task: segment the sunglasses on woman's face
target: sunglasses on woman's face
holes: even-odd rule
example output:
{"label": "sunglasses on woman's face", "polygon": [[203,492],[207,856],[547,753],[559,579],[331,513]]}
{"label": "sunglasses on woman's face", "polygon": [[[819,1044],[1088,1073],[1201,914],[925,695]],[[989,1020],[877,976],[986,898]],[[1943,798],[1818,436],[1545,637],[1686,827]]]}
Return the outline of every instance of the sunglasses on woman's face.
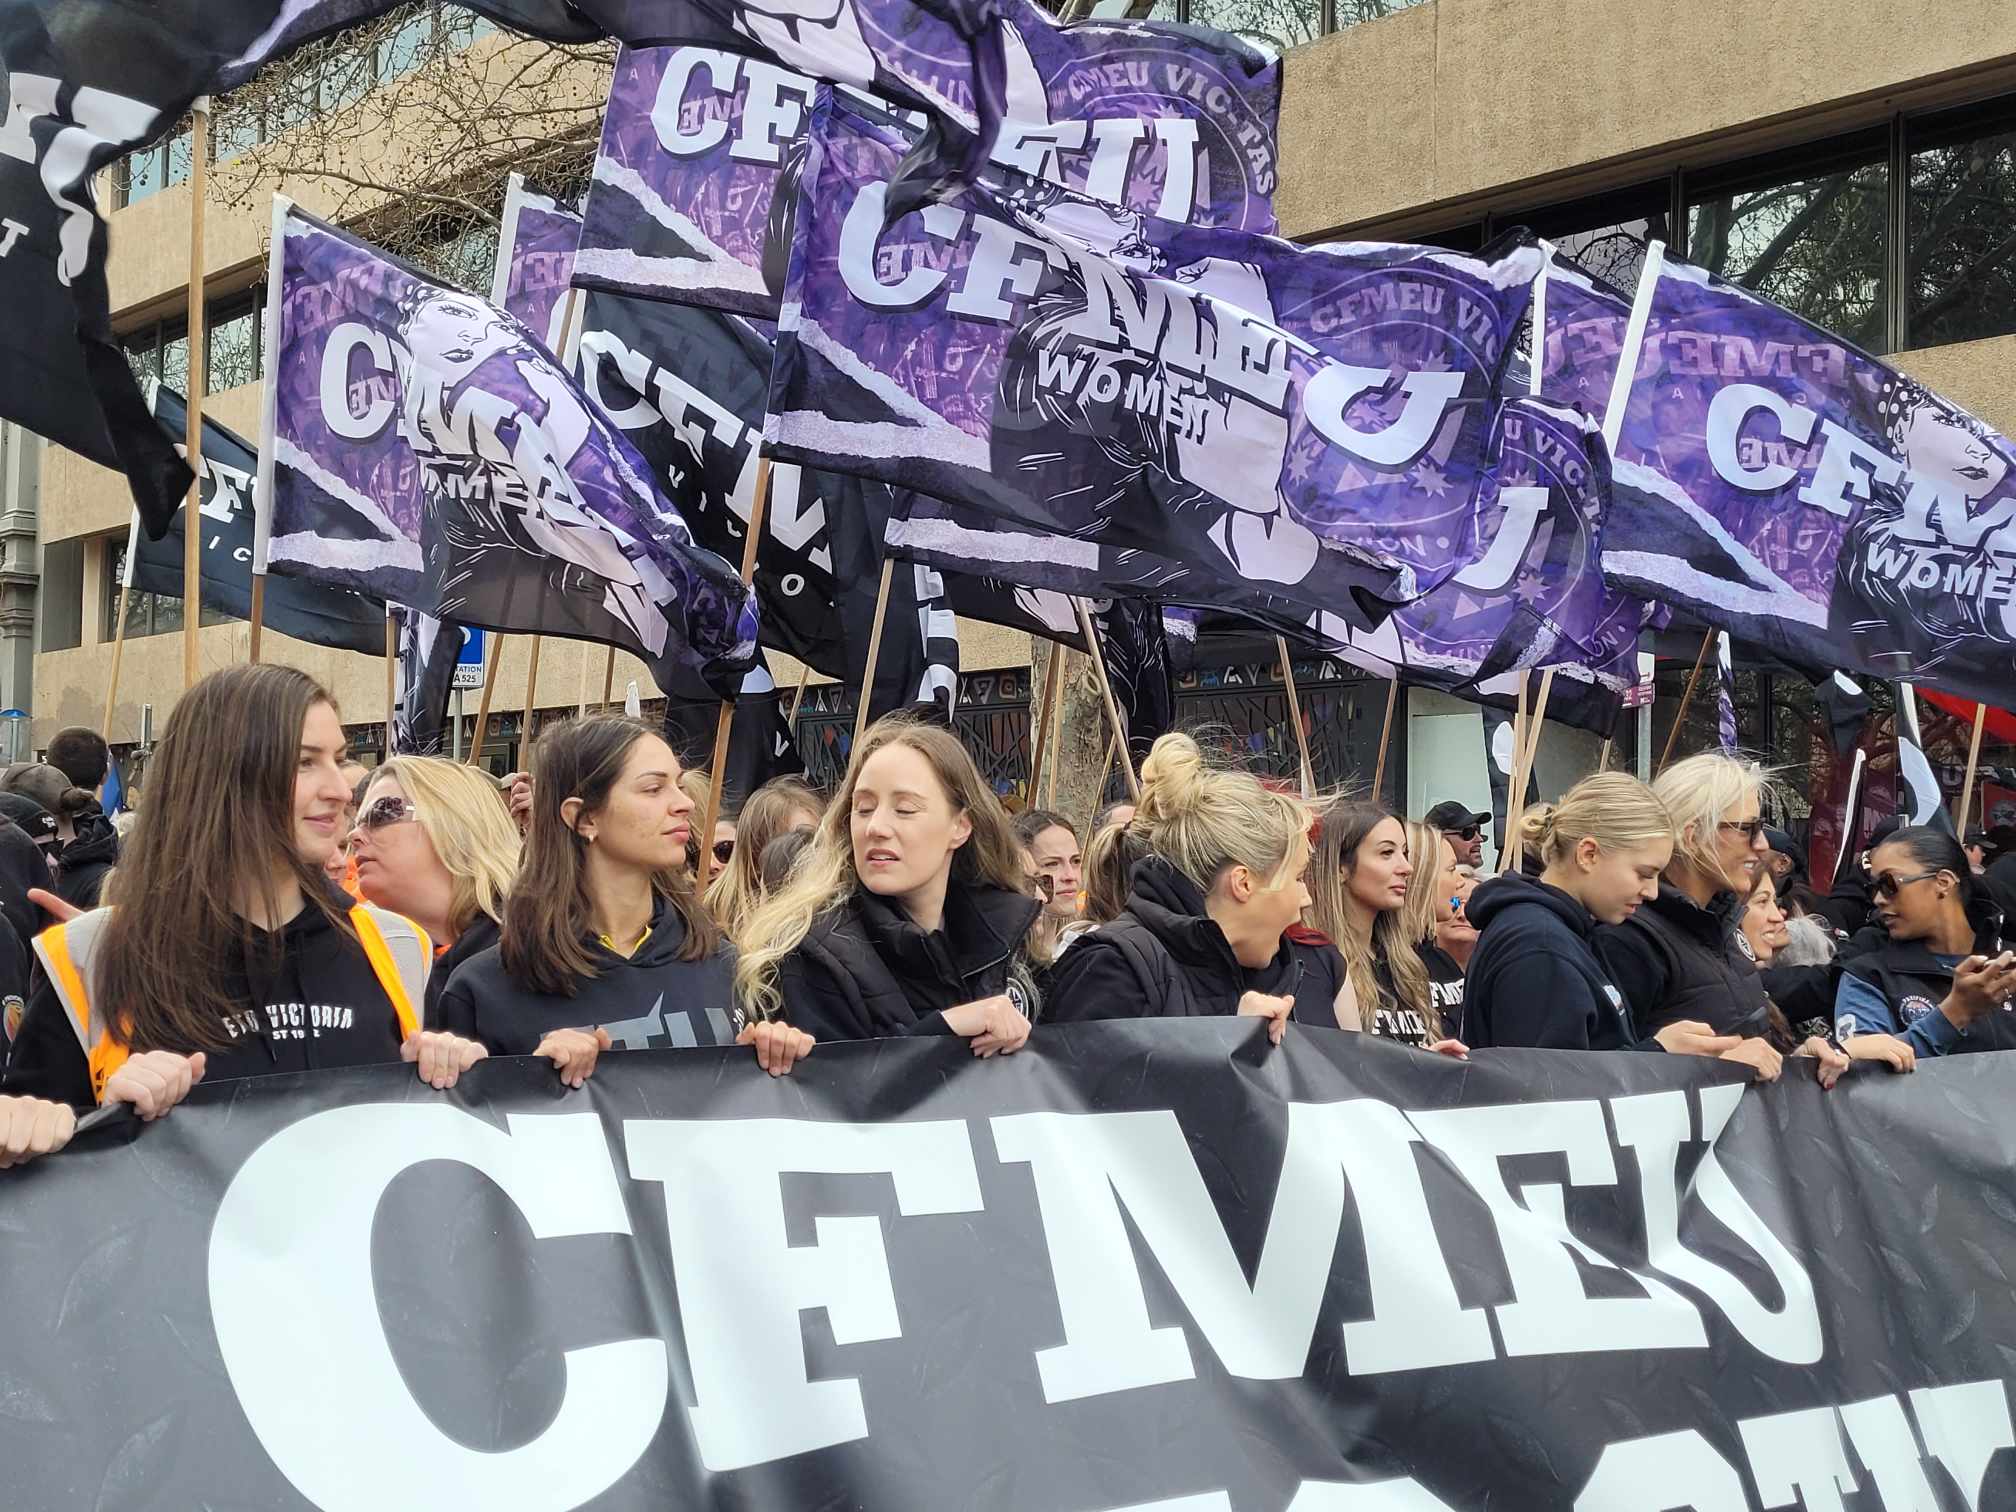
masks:
{"label": "sunglasses on woman's face", "polygon": [[1720,826],[1721,830],[1741,834],[1747,844],[1753,845],[1762,835],[1766,827],[1766,822],[1762,817],[1745,821],[1724,821]]}
{"label": "sunglasses on woman's face", "polygon": [[410,800],[392,795],[385,795],[373,801],[358,814],[355,829],[370,833],[387,826],[417,820],[417,810]]}
{"label": "sunglasses on woman's face", "polygon": [[712,848],[712,854],[716,862],[725,865],[731,860],[735,847],[735,841],[731,839],[724,839],[715,842]]}
{"label": "sunglasses on woman's face", "polygon": [[1895,898],[1903,887],[1934,878],[1940,874],[1936,869],[1901,877],[1887,872],[1875,878],[1872,883],[1872,894],[1877,898]]}

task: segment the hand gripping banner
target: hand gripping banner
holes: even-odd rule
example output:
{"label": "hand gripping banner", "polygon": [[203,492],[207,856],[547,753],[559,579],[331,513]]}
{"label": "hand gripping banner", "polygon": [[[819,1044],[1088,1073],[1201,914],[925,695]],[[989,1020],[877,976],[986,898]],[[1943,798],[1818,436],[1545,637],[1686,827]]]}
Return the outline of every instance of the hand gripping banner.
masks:
{"label": "hand gripping banner", "polygon": [[1294,1028],[1277,1048],[1252,1024],[1224,1019],[1040,1027],[1023,1053],[984,1062],[944,1038],[824,1045],[785,1080],[762,1076],[747,1048],[611,1052],[576,1093],[539,1059],[491,1060],[437,1094],[399,1065],[203,1086],[162,1122],[0,1174],[8,1264],[0,1269],[0,1450],[11,1507],[487,1508],[496,1510],[839,1507],[1034,1512],[1649,1512],[1827,1506],[1891,1512],[2008,1507],[2016,1493],[2009,1398],[2011,1058],[1957,1056],[1901,1077],[1864,1063],[1827,1093],[1797,1063],[1765,1089],[1718,1062],[1656,1055],[1483,1052],[1464,1064],[1354,1034]]}
{"label": "hand gripping banner", "polygon": [[772,390],[768,433],[781,454],[981,507],[1010,528],[1136,548],[1179,563],[1197,584],[1172,602],[1255,587],[1365,626],[1460,569],[1470,552],[1458,538],[1484,457],[1501,365],[1540,260],[1532,245],[1487,260],[1423,248],[1359,244],[1313,250],[1241,232],[1184,226],[1113,209],[1023,177],[998,194],[977,185],[884,228],[885,186],[906,148],[902,125],[829,91],[816,109]]}
{"label": "hand gripping banner", "polygon": [[1671,257],[1650,259],[1640,298],[1648,312],[1615,467],[1617,502],[1605,546],[1604,571],[1619,587],[1672,605],[1800,667],[1909,678],[1971,699],[2004,700],[2016,676],[2016,445],[1898,370],[1761,298]]}
{"label": "hand gripping banner", "polygon": [[[714,47],[625,48],[616,65],[588,202],[579,280],[585,286],[713,307],[773,320],[777,318],[815,79],[767,61]],[[1272,233],[1280,69],[1238,38],[1199,27],[1098,19],[1059,26],[1033,7],[1007,7],[998,27],[1005,52],[1007,116],[993,154],[994,162],[1160,218]],[[944,40],[916,30],[893,42],[970,108],[972,91]]]}

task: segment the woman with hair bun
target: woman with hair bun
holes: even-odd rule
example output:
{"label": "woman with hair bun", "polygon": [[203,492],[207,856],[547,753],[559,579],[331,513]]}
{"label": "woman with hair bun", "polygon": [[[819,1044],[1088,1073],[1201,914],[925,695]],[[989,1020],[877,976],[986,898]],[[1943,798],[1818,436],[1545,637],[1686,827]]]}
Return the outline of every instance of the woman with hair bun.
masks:
{"label": "woman with hair bun", "polygon": [[1901,828],[1871,851],[1869,868],[1877,913],[1888,938],[1871,953],[1850,956],[1843,965],[1836,996],[1836,1031],[1851,1055],[1883,1059],[1895,1069],[1910,1070],[1916,1056],[2016,1047],[2016,1025],[2007,1009],[2016,994],[2016,955],[2003,948],[2001,912],[1968,866],[1965,852],[1952,834],[1925,825]]}
{"label": "woman with hair bun", "polygon": [[736,818],[732,849],[725,866],[706,889],[706,904],[716,923],[731,940],[737,938],[745,922],[767,896],[762,877],[763,853],[772,840],[791,831],[815,829],[825,806],[809,785],[797,777],[779,777],[765,783],[747,798]]}
{"label": "woman with hair bun", "polygon": [[1848,1066],[1848,1056],[1819,1036],[1798,1039],[1766,993],[1760,973],[1741,945],[1741,915],[1764,869],[1769,847],[1761,814],[1765,774],[1756,765],[1716,751],[1682,759],[1663,771],[1651,787],[1673,824],[1673,851],[1653,895],[1632,916],[1597,932],[1596,947],[1642,1034],[1678,1021],[1705,1021],[1716,1033],[1742,1036],[1742,1043],[1725,1057],[1752,1065],[1761,1080],[1776,1080],[1786,1054],[1816,1058],[1822,1086],[1830,1086]]}
{"label": "woman with hair bun", "polygon": [[955,735],[912,719],[891,715],[875,722],[853,752],[845,779],[788,884],[758,907],[743,927],[736,985],[739,999],[754,1020],[784,1022],[826,1041],[948,1033],[965,1039],[979,1058],[1016,1051],[1026,1042],[1038,1000],[1024,944],[1043,906],[1027,893],[1027,878],[1009,818]]}
{"label": "woman with hair bun", "polygon": [[1314,972],[1287,935],[1310,902],[1303,878],[1310,856],[1311,811],[1295,798],[1269,790],[1249,773],[1213,768],[1190,736],[1171,733],[1158,738],[1142,767],[1142,793],[1128,832],[1148,850],[1132,867],[1130,897],[1117,919],[1075,941],[1056,966],[1050,1017],[1056,1021],[1155,1016],[1247,1015],[1265,1018],[1276,1044],[1292,1011],[1314,1021],[1336,1022],[1341,983]]}
{"label": "woman with hair bun", "polygon": [[1480,935],[1468,969],[1464,1009],[1465,1042],[1473,1048],[1522,1047],[1586,1050],[1655,1049],[1717,1055],[1739,1044],[1734,1036],[1713,1036],[1701,1022],[1671,1023],[1653,1041],[1641,1040],[1621,993],[1591,943],[1598,926],[1621,924],[1657,893],[1660,875],[1672,856],[1673,824],[1663,804],[1646,785],[1622,773],[1600,773],[1575,784],[1550,810],[1525,816],[1517,840],[1537,850],[1543,866],[1537,879],[1515,872],[1481,883],[1464,908]]}

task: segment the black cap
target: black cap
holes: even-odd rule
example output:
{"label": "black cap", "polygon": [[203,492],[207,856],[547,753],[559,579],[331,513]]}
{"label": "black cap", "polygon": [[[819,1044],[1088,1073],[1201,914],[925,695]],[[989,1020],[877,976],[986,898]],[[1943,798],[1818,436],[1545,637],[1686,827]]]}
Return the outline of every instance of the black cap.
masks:
{"label": "black cap", "polygon": [[39,845],[54,844],[58,838],[58,822],[56,816],[31,798],[19,793],[0,791],[0,817],[10,820],[21,828]]}
{"label": "black cap", "polygon": [[1467,827],[1483,828],[1492,824],[1493,816],[1488,812],[1473,811],[1466,805],[1454,800],[1437,803],[1425,816],[1424,822],[1440,830],[1460,830]]}

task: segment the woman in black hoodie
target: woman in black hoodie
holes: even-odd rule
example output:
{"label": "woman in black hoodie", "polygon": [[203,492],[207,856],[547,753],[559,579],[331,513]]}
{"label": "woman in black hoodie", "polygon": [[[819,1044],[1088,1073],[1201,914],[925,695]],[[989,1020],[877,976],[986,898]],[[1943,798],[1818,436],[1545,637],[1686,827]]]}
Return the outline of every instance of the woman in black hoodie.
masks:
{"label": "woman in black hoodie", "polygon": [[764,1070],[782,1075],[811,1049],[811,1038],[780,1026],[743,1026],[732,1008],[733,957],[699,900],[685,859],[695,804],[680,782],[681,765],[666,742],[636,719],[600,716],[571,720],[546,733],[533,748],[530,819],[519,878],[506,902],[499,943],[475,954],[455,970],[437,1006],[440,1026],[477,1039],[496,1053],[548,1057],[571,1087],[583,1084],[602,1050],[753,1044]]}
{"label": "woman in black hoodie", "polygon": [[1798,1037],[1766,993],[1761,976],[1739,942],[1742,912],[1764,869],[1768,849],[1761,812],[1764,775],[1755,765],[1718,752],[1706,752],[1667,766],[1652,786],[1674,825],[1674,849],[1654,895],[1634,917],[1598,932],[1595,944],[1642,1034],[1650,1034],[1677,1020],[1702,1020],[1716,1033],[1742,1036],[1742,1043],[1725,1057],[1752,1065],[1761,1080],[1776,1080],[1786,1054],[1816,1058],[1821,1085],[1830,1087],[1850,1063],[1846,1053],[1819,1036]]}
{"label": "woman in black hoodie", "polygon": [[520,865],[521,838],[493,778],[472,766],[435,757],[402,756],[386,760],[365,779],[349,844],[358,889],[366,899],[414,920],[427,932],[436,949],[435,967],[429,978],[426,1008],[430,1020],[452,974],[462,963],[498,942],[506,899]]}
{"label": "woman in black hoodie", "polygon": [[1480,933],[1468,967],[1464,1004],[1464,1040],[1472,1049],[1516,1047],[1586,1050],[1655,1049],[1717,1054],[1737,1046],[1735,1037],[1715,1037],[1699,1022],[1672,1023],[1653,1040],[1640,1040],[1623,996],[1591,944],[1597,926],[1625,922],[1657,891],[1659,876],[1672,855],[1672,823],[1663,805],[1646,785],[1622,773],[1600,773],[1578,782],[1553,808],[1528,815],[1518,841],[1537,850],[1543,866],[1537,879],[1515,872],[1486,881],[1469,897],[1464,912]]}
{"label": "woman in black hoodie", "polygon": [[1190,736],[1168,733],[1157,740],[1142,768],[1142,792],[1130,829],[1150,851],[1133,869],[1131,895],[1118,919],[1078,939],[1057,964],[1050,1018],[1059,1021],[1151,1016],[1248,1015],[1268,1020],[1270,1038],[1278,1044],[1288,1017],[1355,1028],[1358,1013],[1333,946],[1289,939],[1311,899],[1304,878],[1310,862],[1312,813],[1299,800],[1266,788],[1248,772],[1212,769]]}
{"label": "woman in black hoodie", "polygon": [[[421,1006],[432,955],[425,934],[408,920],[334,891],[322,871],[341,834],[351,788],[339,769],[346,741],[329,693],[295,668],[257,664],[232,668],[203,678],[177,704],[149,769],[148,794],[120,871],[117,906],[80,914],[36,937],[42,969],[10,1058],[0,1110],[0,1165],[57,1147],[69,1134],[69,1109],[123,1101],[148,1120],[168,1112],[197,1081],[406,1060],[434,1087],[446,1087],[486,1052],[473,1042],[421,1029]],[[27,1150],[18,1145],[24,1114],[31,1125]]]}
{"label": "woman in black hoodie", "polygon": [[1012,1052],[1024,1045],[1038,1003],[1023,944],[1042,907],[1027,891],[1027,876],[1009,819],[956,737],[942,729],[894,715],[875,722],[856,746],[845,777],[788,885],[765,901],[744,924],[735,984],[746,1013],[767,1024],[782,1020],[825,1041],[946,1033],[967,1039],[976,1057]]}

